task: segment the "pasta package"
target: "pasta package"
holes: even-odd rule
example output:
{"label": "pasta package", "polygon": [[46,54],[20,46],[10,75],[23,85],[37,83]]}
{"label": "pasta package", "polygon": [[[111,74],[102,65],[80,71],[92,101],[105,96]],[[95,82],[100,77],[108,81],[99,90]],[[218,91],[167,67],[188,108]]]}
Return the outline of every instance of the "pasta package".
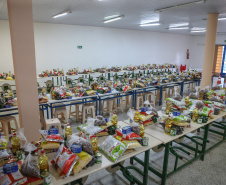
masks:
{"label": "pasta package", "polygon": [[69,176],[74,166],[78,159],[78,156],[70,151],[70,150],[65,147],[63,143],[58,150],[55,156],[54,157],[53,162],[55,162],[62,171],[67,177]]}
{"label": "pasta package", "polygon": [[127,148],[126,144],[125,144],[120,141],[116,139],[112,136],[108,136],[104,142],[99,146],[99,149],[105,153],[112,161],[116,162],[119,158],[126,150]]}
{"label": "pasta package", "polygon": [[92,160],[92,156],[87,153],[83,151],[81,153],[77,153],[75,154],[79,157],[77,162],[76,163],[73,168],[73,173],[74,175],[78,173]]}
{"label": "pasta package", "polygon": [[60,143],[56,142],[51,142],[45,141],[41,143],[41,148],[45,150],[47,149],[51,149],[49,150],[54,149],[59,149],[60,145]]}
{"label": "pasta package", "polygon": [[142,147],[140,143],[138,141],[134,140],[131,141],[125,140],[121,142],[127,145],[127,149],[132,149],[140,147]]}

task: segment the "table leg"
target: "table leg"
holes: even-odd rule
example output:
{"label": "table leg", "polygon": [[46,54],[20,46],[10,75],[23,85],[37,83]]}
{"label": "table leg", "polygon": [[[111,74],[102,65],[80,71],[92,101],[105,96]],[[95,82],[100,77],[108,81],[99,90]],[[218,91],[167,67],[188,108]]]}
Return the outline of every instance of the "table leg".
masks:
{"label": "table leg", "polygon": [[99,96],[99,115],[101,115],[101,98]]}
{"label": "table leg", "polygon": [[136,111],[136,94],[137,94],[135,90],[134,97],[134,108]]}
{"label": "table leg", "polygon": [[145,150],[144,166],[144,172],[143,181],[143,185],[147,185],[148,183],[148,177],[149,165],[150,151],[151,150],[147,150],[146,152]]}
{"label": "table leg", "polygon": [[161,185],[165,185],[166,184],[167,172],[168,164],[169,154],[170,146],[170,142],[166,144],[165,147],[164,161],[162,175],[162,180]]}
{"label": "table leg", "polygon": [[202,153],[201,160],[204,161],[206,146],[208,136],[209,128],[209,124],[205,126],[204,138],[202,148]]}
{"label": "table leg", "polygon": [[159,88],[160,92],[159,103],[159,107],[162,103],[162,95],[163,87],[161,86]]}
{"label": "table leg", "polygon": [[52,119],[53,117],[53,113],[52,104],[50,104],[51,117]]}
{"label": "table leg", "polygon": [[98,111],[97,112],[98,108],[98,104],[97,103],[98,101],[97,96],[95,100],[96,105],[96,109],[95,112],[97,117],[97,113]]}
{"label": "table leg", "polygon": [[181,84],[181,96],[183,96],[184,83],[183,81]]}
{"label": "table leg", "polygon": [[47,119],[49,119],[49,115],[48,104],[46,107]]}

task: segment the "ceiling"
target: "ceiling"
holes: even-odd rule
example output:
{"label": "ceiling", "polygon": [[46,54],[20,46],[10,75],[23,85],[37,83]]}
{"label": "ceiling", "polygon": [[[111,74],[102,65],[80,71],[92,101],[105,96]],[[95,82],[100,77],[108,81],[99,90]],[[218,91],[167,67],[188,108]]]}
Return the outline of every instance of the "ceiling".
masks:
{"label": "ceiling", "polygon": [[[106,27],[152,31],[173,33],[182,34],[191,34],[195,35],[206,34],[204,33],[191,33],[187,30],[168,30],[169,24],[182,23],[189,23],[189,27],[199,27],[206,28],[206,20],[208,13],[219,13],[221,17],[226,17],[226,0],[206,0],[206,3],[198,4],[171,9],[155,13],[154,10],[196,1],[198,0],[33,0],[33,6],[34,22],[40,22],[61,24],[82,25],[91,26]],[[0,0],[0,19],[8,19],[7,6],[7,0]],[[124,15],[123,19],[105,24],[103,22],[105,16],[117,15]],[[153,20],[158,20],[162,23],[160,26],[144,27],[140,27],[139,24]],[[218,21],[218,33],[226,33],[226,21]],[[66,10],[70,10],[72,12],[66,16],[55,19],[51,17]]]}

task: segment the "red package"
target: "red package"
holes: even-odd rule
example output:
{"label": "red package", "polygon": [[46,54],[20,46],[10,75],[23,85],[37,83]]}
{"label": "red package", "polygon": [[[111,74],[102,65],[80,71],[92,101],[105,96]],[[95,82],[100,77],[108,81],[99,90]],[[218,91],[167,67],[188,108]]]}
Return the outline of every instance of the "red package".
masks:
{"label": "red package", "polygon": [[53,165],[54,161],[67,177],[69,176],[74,166],[78,159],[78,156],[70,151],[70,150],[65,147],[63,143],[58,150],[52,162]]}
{"label": "red package", "polygon": [[23,184],[27,182],[27,178],[23,176],[19,170],[18,171],[13,173],[7,174],[1,177],[0,180],[1,184],[6,185],[21,184]]}
{"label": "red package", "polygon": [[121,129],[117,129],[116,132],[116,134],[122,137],[126,140],[138,140],[142,139],[139,135],[133,132],[131,132],[127,134],[123,134]]}
{"label": "red package", "polygon": [[54,135],[49,135],[46,137],[46,141],[50,141],[59,142],[64,142],[64,139],[58,134]]}

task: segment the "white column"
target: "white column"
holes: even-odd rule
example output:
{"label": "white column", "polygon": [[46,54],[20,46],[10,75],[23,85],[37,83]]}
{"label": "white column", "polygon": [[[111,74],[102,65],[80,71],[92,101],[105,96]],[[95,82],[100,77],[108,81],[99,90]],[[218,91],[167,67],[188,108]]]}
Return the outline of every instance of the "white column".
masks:
{"label": "white column", "polygon": [[217,29],[218,19],[218,14],[208,14],[207,23],[207,28],[205,40],[204,60],[203,63],[202,73],[201,88],[205,87],[206,86],[211,85],[212,74],[214,59],[215,46]]}
{"label": "white column", "polygon": [[17,96],[18,104],[19,117],[21,126],[25,129],[25,135],[29,141],[38,140],[40,137],[39,131],[40,127],[39,104],[38,100],[37,81],[36,69],[35,52],[34,36],[33,19],[32,4],[32,0],[7,0],[9,20],[11,39],[12,50],[15,78]]}

